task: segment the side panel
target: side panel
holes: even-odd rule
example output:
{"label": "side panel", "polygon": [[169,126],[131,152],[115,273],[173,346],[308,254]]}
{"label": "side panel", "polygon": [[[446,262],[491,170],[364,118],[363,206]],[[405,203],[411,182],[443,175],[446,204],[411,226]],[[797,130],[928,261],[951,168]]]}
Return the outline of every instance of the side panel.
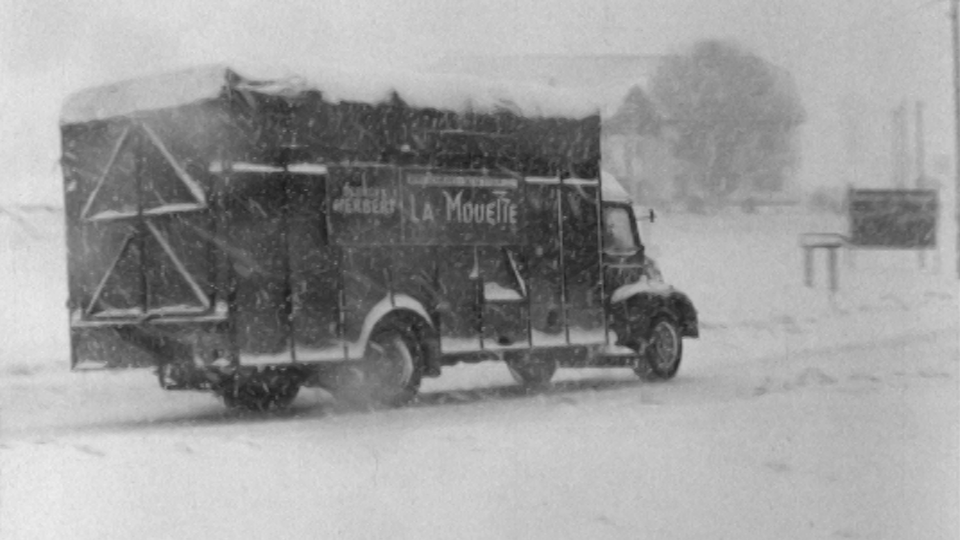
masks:
{"label": "side panel", "polygon": [[530,318],[534,346],[548,346],[566,343],[564,328],[561,247],[560,238],[559,185],[530,183],[526,188],[526,208],[527,226],[525,231],[529,242],[524,249],[524,265],[530,297]]}
{"label": "side panel", "polygon": [[436,248],[437,258],[438,290],[442,296],[438,304],[441,334],[445,352],[468,350],[478,350],[480,346],[480,285],[479,274],[473,246],[445,246]]}
{"label": "side panel", "polygon": [[[341,338],[362,325],[362,320],[356,321],[357,312],[373,305],[358,284],[368,282],[368,268],[378,265],[364,258],[367,250],[359,248],[342,249],[330,247],[325,213],[327,177],[321,174],[293,174],[277,173],[234,173],[224,198],[224,209],[227,216],[224,239],[229,248],[234,285],[233,291],[235,335],[242,363],[280,363],[294,361],[318,361],[342,358],[344,353]],[[341,319],[341,286],[348,308]]]}
{"label": "side panel", "polygon": [[229,178],[229,188],[224,191],[222,205],[226,217],[222,240],[228,247],[234,282],[232,297],[236,341],[242,361],[290,361],[290,352],[289,291],[288,268],[284,208],[286,197],[283,175],[273,174],[237,173]]}
{"label": "side panel", "polygon": [[564,293],[568,331],[571,343],[601,343],[605,342],[604,329],[604,301],[601,288],[601,274],[602,270],[598,231],[598,188],[593,186],[573,184],[562,186],[561,196],[564,276]]}
{"label": "side panel", "polygon": [[291,313],[295,356],[298,361],[327,360],[343,356],[339,338],[341,328],[339,316],[340,256],[339,250],[329,246],[324,208],[326,177],[319,175],[290,175],[287,179],[287,196],[289,207],[287,215],[287,237],[289,258],[290,288],[292,299]]}

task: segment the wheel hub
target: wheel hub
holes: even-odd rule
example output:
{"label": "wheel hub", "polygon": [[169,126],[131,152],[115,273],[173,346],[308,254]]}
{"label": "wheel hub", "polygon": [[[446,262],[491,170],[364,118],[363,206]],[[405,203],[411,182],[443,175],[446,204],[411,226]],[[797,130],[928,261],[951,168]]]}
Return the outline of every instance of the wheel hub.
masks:
{"label": "wheel hub", "polygon": [[661,322],[655,327],[653,338],[657,364],[664,369],[670,368],[677,359],[678,342],[678,338],[672,326]]}

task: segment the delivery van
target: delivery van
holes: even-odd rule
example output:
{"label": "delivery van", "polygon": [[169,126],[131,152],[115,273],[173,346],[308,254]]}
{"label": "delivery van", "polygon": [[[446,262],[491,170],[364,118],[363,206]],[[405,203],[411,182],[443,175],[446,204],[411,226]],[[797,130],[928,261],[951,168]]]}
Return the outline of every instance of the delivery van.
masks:
{"label": "delivery van", "polygon": [[212,391],[229,406],[259,410],[289,405],[301,387],[323,387],[338,396],[395,406],[414,398],[423,377],[440,377],[444,367],[462,362],[501,361],[520,384],[546,385],[559,367],[628,367],[646,379],[671,379],[681,364],[683,338],[698,337],[697,313],[688,296],[663,282],[644,250],[632,204],[622,186],[600,174],[600,117],[594,106],[556,90],[457,80],[381,76],[381,82],[335,71],[300,76],[258,77],[223,66],[205,66],[81,91],[67,99],[61,117],[68,261],[71,361],[74,369],[154,366],[162,388]]}

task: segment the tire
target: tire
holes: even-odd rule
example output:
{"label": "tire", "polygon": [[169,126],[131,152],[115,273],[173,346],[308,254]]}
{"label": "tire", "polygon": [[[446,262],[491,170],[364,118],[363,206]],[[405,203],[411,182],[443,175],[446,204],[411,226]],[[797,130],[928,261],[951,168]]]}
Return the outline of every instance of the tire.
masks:
{"label": "tire", "polygon": [[224,404],[227,408],[257,412],[263,412],[269,409],[273,400],[269,393],[257,384],[248,382],[242,384],[234,389],[227,389],[221,394]]}
{"label": "tire", "polygon": [[394,325],[388,325],[374,331],[367,346],[364,359],[357,363],[345,365],[341,379],[333,391],[337,397],[357,405],[397,407],[406,404],[416,396],[420,386],[423,368],[421,347],[411,333]]}
{"label": "tire", "polygon": [[228,408],[259,412],[263,412],[272,408],[280,410],[285,409],[292,404],[299,392],[301,385],[301,378],[291,374],[269,369],[263,372],[258,372],[239,380],[234,380],[226,384],[216,391]]}
{"label": "tire", "polygon": [[655,316],[651,325],[651,335],[650,340],[634,372],[643,379],[652,381],[670,379],[675,376],[681,364],[683,351],[681,330],[675,319],[668,315],[663,314]]}
{"label": "tire", "polygon": [[506,361],[507,366],[511,375],[518,384],[528,388],[534,388],[547,386],[556,372],[558,365],[555,359],[549,358],[539,358],[526,354]]}
{"label": "tire", "polygon": [[275,408],[283,410],[289,408],[296,398],[299,393],[300,388],[300,384],[290,384],[276,391],[273,396],[273,405]]}

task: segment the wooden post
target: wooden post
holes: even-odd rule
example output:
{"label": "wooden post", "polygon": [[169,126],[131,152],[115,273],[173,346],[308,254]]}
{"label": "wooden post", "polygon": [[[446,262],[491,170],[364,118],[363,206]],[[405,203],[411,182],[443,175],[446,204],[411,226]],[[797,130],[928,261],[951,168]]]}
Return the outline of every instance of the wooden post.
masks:
{"label": "wooden post", "polygon": [[839,287],[839,281],[837,259],[837,254],[838,246],[832,246],[827,248],[828,254],[828,262],[829,284],[831,293],[836,293]]}

